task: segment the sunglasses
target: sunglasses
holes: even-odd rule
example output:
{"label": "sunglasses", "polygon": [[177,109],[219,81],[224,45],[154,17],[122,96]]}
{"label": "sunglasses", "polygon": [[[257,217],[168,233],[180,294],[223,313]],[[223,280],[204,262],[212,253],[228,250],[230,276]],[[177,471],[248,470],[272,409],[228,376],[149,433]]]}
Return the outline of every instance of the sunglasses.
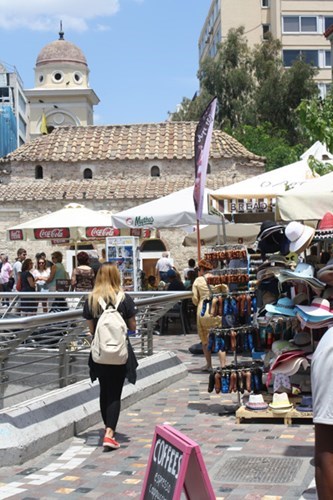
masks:
{"label": "sunglasses", "polygon": [[39,264],[45,264],[45,262],[44,261],[40,261],[40,262],[37,263]]}

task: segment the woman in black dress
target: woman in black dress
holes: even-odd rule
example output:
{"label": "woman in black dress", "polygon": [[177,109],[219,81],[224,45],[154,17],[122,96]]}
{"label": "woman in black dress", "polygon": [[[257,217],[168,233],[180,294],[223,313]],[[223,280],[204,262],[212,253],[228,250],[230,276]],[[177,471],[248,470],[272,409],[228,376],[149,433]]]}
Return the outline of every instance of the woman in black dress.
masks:
{"label": "woman in black dress", "polygon": [[[32,273],[33,266],[33,262],[29,257],[23,261],[22,265],[21,274],[21,292],[35,292],[36,284],[35,286],[35,281],[34,277]],[[33,315],[36,313],[38,304],[37,303],[37,299],[31,298],[21,298],[21,310],[23,314],[28,315]]]}
{"label": "woman in black dress", "polygon": [[[94,334],[98,320],[102,313],[102,309],[98,302],[101,297],[107,304],[115,304],[120,295],[122,298],[118,310],[126,323],[129,330],[136,331],[136,318],[135,320],[136,308],[134,302],[131,297],[122,291],[120,274],[116,265],[109,263],[105,263],[99,268],[96,278],[94,289],[90,294],[84,305],[83,316],[86,318],[91,335],[95,335]],[[90,370],[90,374],[92,381],[98,378],[100,386],[100,408],[102,417],[105,427],[105,435],[103,441],[103,447],[111,449],[118,449],[120,445],[115,438],[115,433],[121,406],[121,395],[125,379],[126,371],[126,364],[120,365],[109,365],[95,363],[90,355],[89,362]]]}

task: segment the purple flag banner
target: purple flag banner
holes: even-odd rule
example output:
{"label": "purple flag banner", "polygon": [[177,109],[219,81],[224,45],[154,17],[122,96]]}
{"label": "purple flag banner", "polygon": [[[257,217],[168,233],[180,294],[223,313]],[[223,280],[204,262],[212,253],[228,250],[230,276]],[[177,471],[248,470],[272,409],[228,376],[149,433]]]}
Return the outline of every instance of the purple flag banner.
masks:
{"label": "purple flag banner", "polygon": [[195,132],[195,181],[193,193],[194,204],[198,221],[200,221],[202,217],[204,197],[204,193],[209,155],[212,134],[215,114],[217,99],[215,96],[209,104],[200,119]]}

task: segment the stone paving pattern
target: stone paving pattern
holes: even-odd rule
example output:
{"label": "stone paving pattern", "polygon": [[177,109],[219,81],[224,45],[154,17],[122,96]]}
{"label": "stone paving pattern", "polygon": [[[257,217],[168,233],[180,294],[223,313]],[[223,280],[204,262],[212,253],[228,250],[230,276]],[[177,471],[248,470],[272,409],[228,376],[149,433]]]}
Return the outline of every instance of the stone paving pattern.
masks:
{"label": "stone paving pattern", "polygon": [[[154,336],[154,352],[162,350],[176,351],[183,362],[188,365],[189,375],[179,382],[121,412],[117,437],[122,446],[119,450],[104,452],[101,446],[103,432],[102,425],[91,428],[84,433],[61,444],[41,456],[22,465],[0,469],[0,500],[6,498],[32,500],[37,499],[78,498],[139,498],[142,486],[155,426],[159,424],[168,423],[191,438],[199,444],[217,499],[248,500],[261,500],[299,499],[314,477],[313,459],[314,431],[311,423],[286,426],[280,421],[267,420],[237,424],[234,416],[238,395],[207,393],[208,375],[200,371],[204,356],[192,356],[187,348],[198,341],[197,335],[168,334],[164,336]],[[316,498],[315,489],[311,489],[303,498]],[[279,457],[286,460],[290,470],[283,466],[284,462],[271,460]],[[230,467],[236,467],[239,462],[239,469],[230,474]],[[230,478],[228,483],[223,477]]]}

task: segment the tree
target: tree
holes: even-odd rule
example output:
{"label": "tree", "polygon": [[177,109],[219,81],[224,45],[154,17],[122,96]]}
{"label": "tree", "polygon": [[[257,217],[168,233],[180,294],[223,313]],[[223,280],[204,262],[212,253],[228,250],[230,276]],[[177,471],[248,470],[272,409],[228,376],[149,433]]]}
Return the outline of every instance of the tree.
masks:
{"label": "tree", "polygon": [[298,114],[303,132],[312,142],[318,140],[323,143],[325,143],[329,151],[333,154],[333,130],[332,126],[333,116],[333,95],[331,91],[323,101],[320,97],[309,99],[304,99],[300,104],[297,109]]}
{"label": "tree", "polygon": [[221,128],[227,127],[234,128],[251,120],[252,108],[251,104],[254,85],[254,81],[251,68],[252,63],[251,58],[251,52],[248,47],[244,34],[244,26],[239,28],[230,30],[225,41],[220,46],[216,59],[206,58],[203,62],[199,70],[198,75],[202,89],[204,89],[210,97],[217,96],[219,105],[216,114],[216,118],[217,122]]}

